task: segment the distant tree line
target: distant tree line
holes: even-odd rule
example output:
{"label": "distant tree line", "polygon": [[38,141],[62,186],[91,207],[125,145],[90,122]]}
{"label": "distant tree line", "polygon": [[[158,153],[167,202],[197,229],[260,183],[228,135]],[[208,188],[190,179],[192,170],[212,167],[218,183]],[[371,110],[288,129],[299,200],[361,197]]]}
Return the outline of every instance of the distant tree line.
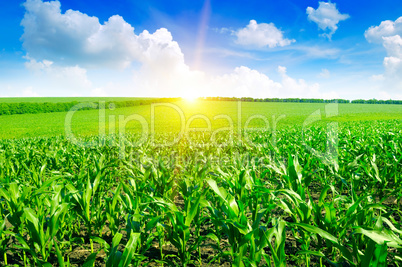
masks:
{"label": "distant tree line", "polygon": [[[59,112],[65,112],[81,102],[75,101],[70,102],[32,102],[10,103],[0,103],[0,115],[29,114]],[[367,104],[402,104],[402,100],[378,100],[374,99],[366,100],[359,99],[350,101],[345,99],[315,99],[311,98],[307,99],[301,98],[258,98],[244,97],[240,98],[232,97],[205,97],[203,98],[199,98],[207,101],[232,101],[255,102],[280,102],[303,103],[344,103]],[[148,105],[154,103],[162,103],[179,101],[182,98],[159,98],[157,99],[150,99],[119,101],[105,101],[105,107],[108,108],[112,106],[116,108],[144,105]],[[99,109],[99,102],[86,102],[90,105],[79,110]]]}
{"label": "distant tree line", "polygon": [[303,103],[347,103],[370,104],[402,104],[402,100],[378,100],[374,99],[366,100],[352,100],[352,101],[344,99],[330,99],[298,98],[258,98],[244,97],[240,98],[232,97],[204,97],[203,100],[212,101],[231,101],[254,102],[280,102]]}
{"label": "distant tree line", "polygon": [[374,99],[366,100],[359,99],[357,100],[352,100],[351,103],[362,104],[402,104],[402,100],[378,100]]}
{"label": "distant tree line", "polygon": [[[7,103],[0,103],[0,115],[27,114],[45,113],[60,112],[64,112],[68,111],[73,107],[82,102],[75,101],[70,102],[42,102],[44,103],[36,102]],[[105,107],[108,108],[112,106],[116,108],[128,107],[135,106],[144,105],[148,105],[153,103],[157,103],[174,102],[180,100],[180,98],[160,98],[156,99],[138,100],[116,101],[105,101]],[[84,110],[99,109],[99,102],[85,102],[89,104],[86,108],[81,108],[78,110]]]}

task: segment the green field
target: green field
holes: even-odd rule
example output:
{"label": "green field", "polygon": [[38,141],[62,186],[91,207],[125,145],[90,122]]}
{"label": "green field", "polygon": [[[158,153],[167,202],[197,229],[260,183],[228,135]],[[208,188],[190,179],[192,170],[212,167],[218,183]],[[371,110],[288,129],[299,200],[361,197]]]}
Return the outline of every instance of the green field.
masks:
{"label": "green field", "polygon": [[[210,120],[212,129],[229,126],[228,119],[214,119],[215,115],[223,114],[228,115],[233,121],[234,127],[238,128],[239,112],[243,127],[249,117],[256,115],[263,115],[269,122],[269,128],[273,127],[274,119],[278,127],[297,125],[301,126],[306,119],[315,111],[320,110],[322,117],[322,121],[335,121],[340,122],[357,121],[398,120],[402,120],[402,105],[338,104],[338,115],[326,118],[325,109],[326,104],[296,103],[274,103],[252,102],[242,102],[240,109],[237,102],[223,102],[201,101],[192,103],[183,101],[172,103],[184,113],[186,124],[193,115],[200,114],[204,115]],[[44,136],[64,135],[66,112],[58,112],[54,113],[32,114],[21,114],[5,116],[0,116],[0,138],[16,138]],[[74,133],[81,136],[97,135],[99,131],[99,110],[78,111],[73,115],[71,127]],[[155,109],[155,124],[157,132],[179,132],[181,126],[179,113],[171,107],[158,105]],[[142,116],[147,122],[150,129],[150,122],[151,105],[137,106],[110,110],[106,107],[105,114],[105,121],[106,133],[109,133],[110,115],[116,120],[115,129],[119,129],[119,115],[126,117],[135,114]],[[139,123],[132,122],[127,125],[126,130],[135,132],[142,131]],[[262,119],[253,119],[250,123],[250,127],[263,127],[267,125]],[[206,127],[206,122],[201,119],[195,119],[190,127]]]}
{"label": "green field", "polygon": [[152,107],[147,105],[116,109],[78,111],[71,116],[71,130],[78,139],[78,143],[65,133],[67,113],[28,114],[0,116],[0,266],[23,266],[402,266],[402,105],[330,104],[203,101],[183,102],[157,104],[151,117]]}

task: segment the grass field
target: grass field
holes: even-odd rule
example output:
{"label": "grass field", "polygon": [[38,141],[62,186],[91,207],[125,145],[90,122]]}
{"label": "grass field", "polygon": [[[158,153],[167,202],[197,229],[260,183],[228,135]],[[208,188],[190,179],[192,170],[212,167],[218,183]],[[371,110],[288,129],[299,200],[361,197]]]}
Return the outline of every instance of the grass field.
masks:
{"label": "grass field", "polygon": [[[295,103],[276,103],[242,102],[240,109],[237,102],[213,102],[207,101],[191,102],[181,101],[173,104],[184,114],[186,124],[193,115],[200,114],[204,115],[210,120],[212,129],[229,126],[228,119],[213,119],[215,115],[223,114],[228,115],[233,121],[234,127],[237,128],[240,110],[242,127],[252,115],[261,115],[268,119],[270,129],[273,125],[273,120],[277,121],[277,126],[301,125],[313,112],[320,110],[322,117],[322,121],[335,121],[339,122],[388,120],[393,119],[402,120],[402,105],[379,105],[357,104],[338,104],[338,115],[326,118],[325,109],[325,104]],[[43,136],[65,135],[65,119],[67,112],[36,114],[23,114],[4,116],[0,116],[0,138],[17,138]],[[71,128],[76,135],[84,136],[95,135],[99,133],[99,110],[94,110],[76,112],[73,117]],[[157,132],[180,132],[180,114],[172,107],[160,106],[155,108],[155,123]],[[105,113],[106,117],[105,121],[106,133],[108,133],[110,124],[109,116],[113,116],[116,122],[114,127],[119,128],[119,115],[126,117],[135,114],[142,116],[147,122],[150,129],[151,106],[137,106],[112,110],[106,109]],[[139,123],[131,122],[126,126],[127,132],[131,131],[135,132],[142,131]],[[206,122],[201,119],[195,119],[190,127],[206,127]],[[250,127],[265,126],[265,122],[260,119],[253,119],[250,123]]]}
{"label": "grass field", "polygon": [[[31,114],[0,116],[0,266],[23,266],[402,266],[402,105],[312,104],[298,103],[220,102],[183,102],[158,105],[154,111],[155,137],[138,142],[143,129],[137,119],[145,123],[150,135],[152,106],[139,106],[117,109],[78,111],[71,118],[71,130],[84,141],[91,142],[86,146],[76,145],[65,132],[67,113]],[[182,126],[206,128],[209,120],[212,131],[191,132],[173,144],[165,144],[177,138]],[[138,121],[123,122],[132,115]],[[247,130],[246,124],[257,130]],[[99,129],[106,134],[99,137]]]}

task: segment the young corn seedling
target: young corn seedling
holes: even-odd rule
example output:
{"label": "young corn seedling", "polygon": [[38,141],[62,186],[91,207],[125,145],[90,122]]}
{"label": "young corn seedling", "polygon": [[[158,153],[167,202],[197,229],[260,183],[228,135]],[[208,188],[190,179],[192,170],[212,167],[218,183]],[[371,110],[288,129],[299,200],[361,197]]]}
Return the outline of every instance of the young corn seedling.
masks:
{"label": "young corn seedling", "polygon": [[[140,249],[139,253],[144,254],[152,245],[153,240],[154,240],[156,236],[159,242],[159,247],[161,255],[161,264],[163,264],[164,257],[163,252],[163,247],[165,243],[165,234],[164,227],[162,223],[164,219],[163,216],[158,214],[162,209],[166,209],[165,205],[161,208],[153,202],[153,198],[144,193],[147,186],[140,182],[138,186],[134,179],[130,179],[128,184],[123,183],[123,190],[125,194],[121,194],[121,204],[126,214],[125,219],[127,223],[126,228],[126,233],[140,233],[139,239]],[[150,207],[150,203],[153,203],[152,208]],[[142,201],[146,199],[146,203]]]}
{"label": "young corn seedling", "polygon": [[14,229],[13,231],[16,233],[22,232],[23,222],[22,215],[24,214],[24,210],[25,206],[29,203],[31,196],[32,192],[32,188],[28,186],[26,187],[20,186],[14,182],[9,184],[7,189],[4,187],[0,189],[0,195],[4,200],[6,204],[4,209],[1,204],[3,216],[7,216],[7,220],[13,225]]}
{"label": "young corn seedling", "polygon": [[[195,221],[199,214],[202,207],[201,203],[202,201],[203,195],[199,195],[192,198],[187,198],[185,204],[185,212],[179,211],[176,207],[176,209],[170,211],[167,215],[170,220],[170,227],[167,227],[168,231],[168,237],[170,241],[178,250],[178,255],[180,259],[183,266],[187,266],[187,265],[192,263],[191,257],[191,253],[196,250],[199,246],[202,240],[200,236],[198,235],[191,234],[192,230],[190,229],[193,227],[198,228],[196,225],[200,223],[200,221]],[[194,241],[190,243],[190,238],[193,237]]]}
{"label": "young corn seedling", "polygon": [[[315,226],[303,223],[289,223],[289,226],[293,228],[296,227],[306,234],[302,235],[303,236],[309,235],[312,236],[318,235],[327,240],[333,243],[335,246],[340,247],[338,239],[332,235],[325,231]],[[308,246],[307,250],[303,249],[303,246],[302,249],[299,253],[301,255],[306,255],[306,264],[308,264],[310,259],[309,256],[312,255],[321,257],[325,257],[325,256],[322,252],[312,251],[311,251]]]}
{"label": "young corn seedling", "polygon": [[158,216],[154,217],[149,214],[143,213],[134,213],[133,215],[129,215],[127,219],[126,232],[129,233],[129,237],[131,237],[131,234],[139,234],[138,239],[139,248],[138,251],[139,254],[143,255],[149,250],[152,245],[154,239],[157,234],[152,231],[155,230],[157,223],[162,219]]}
{"label": "young corn seedling", "polygon": [[[278,206],[291,216],[293,222],[299,223],[310,224],[311,220],[312,210],[312,206],[311,201],[306,202],[295,192],[291,190],[284,189],[280,189],[275,192],[279,195],[277,199]],[[311,240],[309,232],[300,231],[295,230],[297,229],[292,228],[295,239],[300,242],[302,250],[309,250]],[[309,257],[306,253],[306,265],[309,266]],[[286,198],[278,198],[281,194]]]}
{"label": "young corn seedling", "polygon": [[122,238],[122,234],[118,233],[114,237],[112,241],[112,245],[111,247],[107,245],[105,247],[108,255],[106,263],[106,267],[127,267],[132,265],[135,266],[139,266],[142,260],[144,260],[144,256],[137,254],[140,245],[139,241],[140,233],[130,233],[130,237],[122,253],[118,249],[118,247]]}
{"label": "young corn seedling", "polygon": [[266,262],[269,266],[282,267],[286,266],[285,242],[286,238],[286,222],[281,220],[274,220],[273,222],[274,226],[270,229],[265,232],[264,233],[266,239],[271,252],[271,256],[265,253],[263,255]]}
{"label": "young corn seedling", "polygon": [[147,165],[142,165],[145,170],[143,176],[143,180],[149,183],[150,188],[153,193],[154,197],[160,197],[168,199],[173,200],[175,194],[174,189],[175,189],[174,184],[174,178],[171,173],[171,171],[166,168],[165,165],[160,158],[156,167],[151,163]]}
{"label": "young corn seedling", "polygon": [[[230,256],[233,261],[233,266],[244,266],[246,258],[246,254],[250,251],[250,245],[255,246],[254,239],[255,241],[254,232],[257,227],[255,225],[253,230],[252,222],[249,221],[246,212],[245,207],[241,201],[238,201],[223,188],[218,186],[215,180],[209,179],[207,181],[211,188],[220,199],[220,200],[216,206],[209,205],[210,212],[212,216],[219,216],[213,222],[218,223],[218,231],[222,231],[228,239],[230,246],[228,252],[222,252],[222,255]],[[254,253],[256,249],[254,247],[254,252],[251,248],[252,253]]]}
{"label": "young corn seedling", "polygon": [[[202,170],[197,172],[197,177],[192,177],[188,176],[181,179],[177,182],[178,186],[178,190],[184,201],[184,210],[188,210],[191,205],[193,205],[194,200],[198,198],[201,194],[200,206],[205,208],[209,204],[205,198],[205,194],[203,194],[202,190],[204,183],[204,176],[205,174]],[[204,209],[201,208],[196,214],[195,218],[193,219],[194,223],[193,225],[194,229],[193,231],[193,236],[200,240],[196,241],[198,242],[205,237],[201,237],[201,226],[204,224],[208,217],[203,214]],[[200,244],[197,248],[198,258],[199,263],[201,264],[201,248]],[[201,167],[197,167],[198,169]]]}
{"label": "young corn seedling", "polygon": [[11,237],[12,233],[12,232],[6,230],[6,221],[1,218],[0,219],[0,253],[3,258],[4,264],[6,266],[8,265],[7,254],[8,248],[8,243]]}
{"label": "young corn seedling", "polygon": [[106,198],[105,200],[106,212],[105,210],[106,217],[109,223],[109,228],[111,232],[112,236],[113,236],[118,232],[120,224],[121,211],[120,207],[121,197],[120,193],[122,185],[122,183],[119,183],[113,195],[114,196],[110,198]]}
{"label": "young corn seedling", "polygon": [[77,213],[84,221],[86,227],[87,235],[90,240],[91,249],[91,253],[93,253],[93,243],[92,238],[94,225],[95,227],[94,219],[98,218],[100,220],[103,213],[102,211],[102,207],[100,207],[100,203],[96,201],[95,194],[98,188],[100,181],[101,173],[99,172],[94,181],[92,185],[88,176],[86,186],[81,192],[76,189],[71,183],[67,184],[66,187],[69,191],[76,203]]}
{"label": "young corn seedling", "polygon": [[[52,252],[52,249],[56,242],[55,237],[59,229],[60,221],[62,221],[65,214],[68,210],[68,203],[64,203],[53,209],[49,213],[45,213],[41,215],[37,216],[35,212],[30,208],[24,208],[24,212],[23,217],[27,224],[27,231],[29,236],[29,240],[25,241],[22,237],[17,237],[18,241],[23,245],[23,249],[28,251],[34,258],[37,263],[41,265],[46,264],[47,261]],[[64,258],[59,258],[59,262],[64,262]]]}
{"label": "young corn seedling", "polygon": [[[360,234],[365,237],[362,241],[364,242],[364,249],[362,248],[358,248],[358,253],[355,253],[358,262],[361,263],[361,266],[387,266],[387,248],[392,247],[400,250],[402,247],[402,240],[399,235],[402,235],[402,231],[397,229],[388,219],[380,216],[377,220],[372,230],[365,229],[362,227],[355,227],[354,232],[356,234]],[[387,224],[388,229],[383,226]],[[359,245],[355,246],[359,247]]]}

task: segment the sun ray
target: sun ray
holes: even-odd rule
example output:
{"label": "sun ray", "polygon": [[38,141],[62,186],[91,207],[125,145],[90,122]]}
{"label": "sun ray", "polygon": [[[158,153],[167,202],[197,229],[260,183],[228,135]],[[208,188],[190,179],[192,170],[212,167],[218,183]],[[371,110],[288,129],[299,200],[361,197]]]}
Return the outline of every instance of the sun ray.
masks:
{"label": "sun ray", "polygon": [[197,69],[201,68],[202,60],[202,55],[206,36],[211,10],[210,4],[210,0],[205,0],[203,6],[201,13],[201,15],[198,32],[197,36],[197,40],[195,52],[194,63],[194,68]]}

